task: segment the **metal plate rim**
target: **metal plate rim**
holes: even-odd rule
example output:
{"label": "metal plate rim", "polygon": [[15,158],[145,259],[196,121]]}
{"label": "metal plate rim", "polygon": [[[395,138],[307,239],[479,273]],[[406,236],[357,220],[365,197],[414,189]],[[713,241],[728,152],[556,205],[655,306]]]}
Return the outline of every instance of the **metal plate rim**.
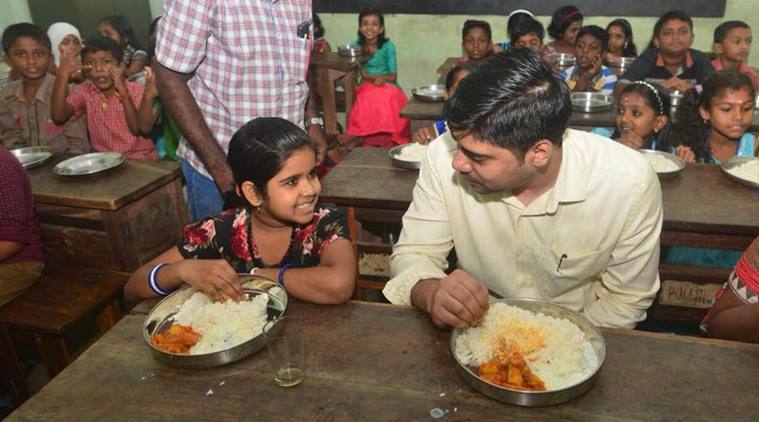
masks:
{"label": "metal plate rim", "polygon": [[738,165],[757,160],[759,160],[759,158],[751,157],[732,157],[725,161],[720,163],[719,165],[725,175],[729,178],[737,182],[749,187],[755,188],[759,188],[759,183],[739,177],[731,173],[729,170]]}
{"label": "metal plate rim", "polygon": [[[587,113],[592,113],[610,110],[614,104],[613,96],[610,94],[605,94],[598,92],[575,92],[570,94],[570,99],[573,111],[577,111]],[[603,105],[592,105],[586,104],[591,100],[603,101]],[[583,101],[583,104],[576,104],[576,101]]]}
{"label": "metal plate rim", "polygon": [[[581,315],[561,305],[545,300],[533,298],[506,298],[493,300],[491,304],[500,302],[519,307],[519,303],[529,303],[553,309],[562,314],[584,332],[589,331],[594,334],[594,339],[588,339],[598,342],[600,346],[598,350],[594,347],[598,360],[598,366],[587,376],[576,384],[555,390],[545,391],[526,391],[506,388],[483,380],[468,367],[459,361],[455,353],[454,344],[457,337],[463,331],[454,327],[449,340],[449,351],[454,361],[457,371],[467,384],[488,397],[506,403],[530,407],[548,406],[563,403],[579,396],[587,391],[595,382],[604,364],[606,355],[606,346],[605,339],[599,329]],[[585,327],[580,327],[577,322],[581,323]],[[534,310],[527,308],[522,308],[534,312]]]}
{"label": "metal plate rim", "polygon": [[407,144],[398,145],[389,149],[387,152],[388,155],[391,159],[394,166],[405,169],[412,170],[419,170],[421,167],[421,161],[413,161],[401,160],[395,157],[400,153],[402,149],[413,144],[408,142]]}
{"label": "metal plate rim", "polygon": [[[50,159],[56,154],[53,148],[48,146],[31,146],[25,147],[17,148],[10,150],[11,154],[18,159],[24,169],[36,167],[44,163]],[[42,158],[27,162],[23,162],[22,158],[26,153],[42,152],[48,154]]]}
{"label": "metal plate rim", "polygon": [[[444,98],[445,86],[438,84],[431,84],[413,88],[411,91],[413,96],[423,101],[430,102],[443,102]],[[438,95],[425,94],[423,90],[434,90],[442,92]]]}
{"label": "metal plate rim", "polygon": [[679,157],[673,154],[662,151],[647,149],[641,149],[637,150],[642,154],[647,155],[657,155],[662,156],[677,164],[678,168],[679,169],[667,172],[656,172],[657,176],[662,179],[669,178],[673,177],[681,173],[684,169],[686,165],[685,161]]}
{"label": "metal plate rim", "polygon": [[[123,154],[116,152],[97,152],[95,153],[90,153],[76,156],[65,160],[57,164],[52,170],[54,174],[62,176],[81,176],[94,174],[114,168],[124,163],[125,159]],[[68,173],[63,170],[65,168],[80,161],[101,157],[102,156],[114,157],[116,160],[109,164],[104,166],[83,172],[72,173]]]}

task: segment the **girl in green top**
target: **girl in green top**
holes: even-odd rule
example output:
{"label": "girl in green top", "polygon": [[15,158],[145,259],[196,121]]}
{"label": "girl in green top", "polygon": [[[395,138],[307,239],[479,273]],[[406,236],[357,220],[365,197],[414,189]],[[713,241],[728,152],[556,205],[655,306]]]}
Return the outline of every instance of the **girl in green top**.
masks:
{"label": "girl in green top", "polygon": [[397,71],[396,52],[394,44],[385,37],[384,17],[380,11],[375,9],[365,9],[359,15],[358,39],[352,44],[362,46],[363,52],[362,65],[360,69],[360,83],[356,91],[356,99],[348,120],[348,129],[340,142],[358,140],[365,146],[390,147],[395,145],[410,142],[410,122],[399,115],[408,100],[405,94],[396,84]]}

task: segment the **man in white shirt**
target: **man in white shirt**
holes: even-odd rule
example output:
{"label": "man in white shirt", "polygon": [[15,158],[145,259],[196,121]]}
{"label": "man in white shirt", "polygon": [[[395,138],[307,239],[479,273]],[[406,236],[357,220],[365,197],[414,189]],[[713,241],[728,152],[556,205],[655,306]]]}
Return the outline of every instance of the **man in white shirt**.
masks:
{"label": "man in white shirt", "polygon": [[[505,297],[534,297],[550,300],[583,314],[598,326],[633,328],[643,318],[658,289],[659,238],[662,224],[661,189],[655,174],[640,153],[596,135],[567,129],[571,108],[569,89],[534,52],[517,50],[494,55],[486,64],[462,80],[456,93],[446,105],[444,113],[451,131],[430,145],[415,188],[413,201],[403,219],[403,230],[390,262],[393,276],[382,293],[394,304],[413,305],[428,313],[437,326],[465,327],[480,318],[487,309],[488,290]],[[455,246],[459,269],[446,276],[446,257]]]}

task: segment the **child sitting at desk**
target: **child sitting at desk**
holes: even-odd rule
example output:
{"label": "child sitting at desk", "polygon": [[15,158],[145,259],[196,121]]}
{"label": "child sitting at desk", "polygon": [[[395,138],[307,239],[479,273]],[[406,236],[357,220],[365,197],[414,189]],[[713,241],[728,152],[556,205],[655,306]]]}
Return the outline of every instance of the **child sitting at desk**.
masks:
{"label": "child sitting at desk", "polygon": [[283,118],[256,118],[247,123],[234,134],[230,142],[227,159],[234,176],[240,207],[228,210],[187,226],[180,242],[133,273],[124,289],[125,299],[131,302],[150,297],[167,295],[184,283],[194,286],[215,300],[236,299],[243,294],[237,277],[238,273],[255,274],[277,281],[293,297],[310,302],[332,304],[345,302],[351,297],[355,281],[356,260],[344,217],[339,210],[318,205],[321,186],[316,174],[316,150],[306,132]]}
{"label": "child sitting at desk", "polygon": [[674,10],[666,13],[658,19],[654,27],[653,35],[655,43],[658,47],[649,48],[634,61],[628,70],[621,75],[620,80],[625,84],[635,80],[656,79],[661,80],[660,85],[666,89],[685,92],[693,86],[693,80],[696,84],[700,84],[715,71],[709,60],[702,52],[690,48],[694,39],[692,18],[683,11]]}
{"label": "child sitting at desk", "polygon": [[751,51],[752,43],[752,32],[750,26],[741,21],[729,21],[721,24],[714,30],[714,42],[713,47],[718,57],[711,62],[716,71],[723,70],[735,70],[745,74],[750,78],[755,90],[759,88],[759,73],[747,64],[748,57]]}
{"label": "child sitting at desk", "polygon": [[97,32],[102,36],[110,38],[117,42],[123,50],[123,58],[126,65],[125,72],[126,77],[129,78],[136,74],[142,72],[148,60],[148,54],[141,46],[131,25],[125,17],[121,15],[115,15],[102,18],[97,25]]}
{"label": "child sitting at desk", "polygon": [[[47,72],[52,60],[50,39],[43,30],[35,25],[27,23],[19,23],[8,26],[3,33],[2,43],[6,61],[22,78],[8,83],[0,91],[0,137],[4,146],[9,149],[33,146],[50,146],[57,152],[80,154],[89,152],[90,146],[84,119],[80,118],[66,119],[57,124],[53,120],[51,114],[53,88],[57,78]],[[67,79],[61,82],[63,90],[68,89]]]}
{"label": "child sitting at desk", "polygon": [[607,32],[601,27],[594,25],[584,26],[578,33],[575,42],[575,50],[576,64],[560,72],[560,76],[564,79],[571,90],[577,92],[599,92],[605,94],[611,94],[617,82],[617,77],[612,70],[602,64],[607,47],[608,37]]}
{"label": "child sitting at desk", "polygon": [[359,13],[358,39],[352,43],[361,46],[364,52],[364,58],[359,73],[361,80],[356,90],[355,102],[348,118],[348,128],[346,133],[338,136],[338,141],[344,145],[356,142],[364,146],[387,147],[410,142],[410,120],[400,117],[400,112],[408,101],[404,92],[396,85],[397,75],[396,49],[394,45],[385,35],[384,17],[380,11],[375,9],[365,9]]}
{"label": "child sitting at desk", "polygon": [[575,50],[575,41],[578,33],[583,24],[583,15],[577,7],[572,5],[567,5],[558,8],[554,13],[551,21],[548,27],[548,34],[555,40],[545,46],[548,54],[555,53],[561,53],[574,54]]}
{"label": "child sitting at desk", "polygon": [[608,47],[606,55],[606,60],[618,59],[624,57],[637,57],[637,48],[634,42],[632,28],[630,24],[626,19],[619,18],[612,21],[607,25],[606,29],[608,36]]}
{"label": "child sitting at desk", "polygon": [[[155,120],[152,111],[153,106],[152,101],[143,101],[144,85],[125,80],[125,67],[123,61],[123,49],[114,41],[108,37],[96,36],[86,41],[82,54],[82,65],[72,56],[64,56],[58,69],[58,74],[53,91],[52,108],[52,117],[57,122],[66,122],[72,115],[78,117],[86,113],[91,145],[95,151],[114,151],[119,152],[130,158],[147,159],[157,159],[158,155],[151,139],[142,136],[149,133]],[[71,74],[82,68],[90,80],[77,86],[66,97],[66,84]],[[149,109],[146,113],[139,113],[136,104]]]}

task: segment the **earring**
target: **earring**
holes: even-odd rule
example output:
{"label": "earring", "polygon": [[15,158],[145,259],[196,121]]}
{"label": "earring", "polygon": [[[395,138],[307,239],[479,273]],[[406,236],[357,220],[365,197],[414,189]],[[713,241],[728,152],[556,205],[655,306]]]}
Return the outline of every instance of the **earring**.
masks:
{"label": "earring", "polygon": [[628,42],[626,41],[623,46],[623,49],[626,49],[628,46]]}

